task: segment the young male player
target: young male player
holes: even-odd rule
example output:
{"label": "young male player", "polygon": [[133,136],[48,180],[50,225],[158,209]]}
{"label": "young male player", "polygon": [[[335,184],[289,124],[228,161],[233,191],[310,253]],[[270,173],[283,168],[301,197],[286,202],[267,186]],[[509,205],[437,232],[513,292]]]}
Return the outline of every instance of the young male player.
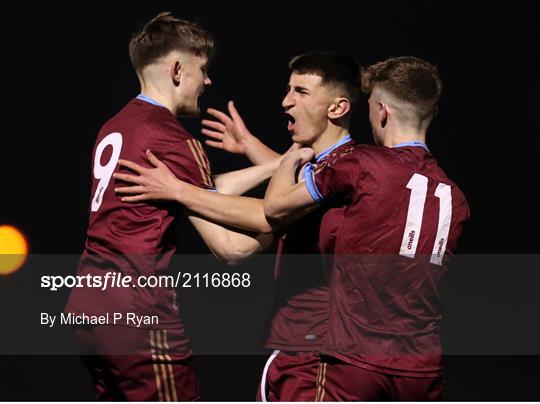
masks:
{"label": "young male player", "polygon": [[[275,269],[276,283],[276,302],[268,339],[267,347],[286,349],[288,354],[285,358],[281,355],[275,364],[289,357],[303,357],[301,352],[317,352],[324,347],[322,333],[327,326],[327,314],[329,298],[328,280],[321,254],[332,253],[334,246],[335,235],[341,224],[344,205],[330,203],[287,227],[280,237]],[[289,118],[288,128],[294,142],[313,147],[319,163],[351,147],[353,142],[349,134],[351,111],[360,91],[360,68],[356,61],[349,56],[333,53],[311,53],[296,57],[290,61],[291,74],[288,91],[283,101],[283,106]],[[148,169],[132,163],[120,161],[121,165],[127,166],[139,173],[140,177],[118,173],[117,178],[136,183],[135,187],[119,187],[118,192],[136,195],[123,197],[125,201],[162,200],[176,200],[189,208],[214,221],[250,230],[269,225],[264,214],[262,200],[209,193],[177,179],[163,164],[151,156],[151,160],[158,168]],[[207,125],[214,131],[223,133],[240,128],[242,143],[231,139],[228,144],[260,162],[274,157],[273,152],[248,134],[233,106],[230,106],[234,121],[215,112],[223,122]],[[270,397],[274,399],[311,401],[315,398],[314,389],[306,388],[300,378],[281,383],[283,391],[277,392],[277,385]],[[315,386],[315,376],[307,382],[309,386]],[[302,172],[300,176],[311,175],[311,172]],[[299,259],[292,254],[305,254]],[[288,221],[296,219],[292,215]]]}
{"label": "young male player", "polygon": [[363,90],[369,94],[369,116],[376,146],[357,145],[335,153],[322,164],[315,163],[305,182],[296,184],[293,180],[297,166],[309,159],[309,152],[295,151],[285,157],[270,183],[265,196],[265,213],[274,222],[286,221],[290,217],[328,203],[344,203],[343,219],[336,233],[333,250],[335,254],[329,284],[329,303],[325,326],[322,331],[320,355],[306,354],[302,357],[276,359],[268,372],[271,398],[291,398],[284,388],[289,380],[305,380],[317,374],[313,396],[317,401],[366,400],[439,400],[444,398],[440,359],[440,298],[447,270],[447,259],[454,252],[464,224],[469,215],[469,207],[461,190],[448,178],[426,146],[427,129],[436,112],[442,85],[437,69],[426,61],[411,56],[387,59],[368,67],[363,75]]}
{"label": "young male player", "polygon": [[[172,284],[161,287],[146,287],[148,278],[168,275],[168,263],[175,249],[170,227],[178,212],[178,206],[167,204],[124,204],[115,196],[113,174],[121,157],[144,164],[146,160],[145,150],[151,149],[171,168],[177,177],[210,193],[215,186],[206,154],[200,143],[187,132],[176,118],[184,116],[194,116],[199,113],[198,98],[211,82],[207,72],[208,58],[214,45],[210,34],[196,24],[176,18],[169,13],[161,13],[145,25],[131,40],[129,50],[131,60],[141,85],[141,94],[133,99],[101,128],[94,148],[91,204],[86,246],[78,267],[78,274],[93,280],[83,287],[73,287],[66,309],[76,320],[76,342],[92,375],[98,400],[163,401],[188,401],[198,399],[198,387],[187,337],[180,318],[176,292]],[[254,237],[231,231],[202,219],[188,212],[189,218],[217,258],[233,263],[263,248],[264,236]],[[218,191],[241,194],[271,174],[273,167],[271,163],[217,178]],[[113,273],[115,279],[129,279],[127,283],[96,287],[100,281],[111,278]]]}

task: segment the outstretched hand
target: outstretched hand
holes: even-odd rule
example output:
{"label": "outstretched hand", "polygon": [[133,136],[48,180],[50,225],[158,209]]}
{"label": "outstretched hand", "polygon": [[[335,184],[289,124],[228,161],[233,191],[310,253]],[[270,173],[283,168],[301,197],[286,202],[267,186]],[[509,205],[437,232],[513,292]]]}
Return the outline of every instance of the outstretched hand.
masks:
{"label": "outstretched hand", "polygon": [[229,101],[227,105],[228,109],[229,115],[216,109],[210,108],[206,111],[218,121],[205,119],[201,121],[204,128],[200,131],[212,140],[206,140],[205,143],[209,146],[227,151],[236,154],[246,154],[246,143],[253,136],[246,126],[242,118],[235,107],[233,102]]}
{"label": "outstretched hand", "polygon": [[148,149],[146,153],[149,162],[156,168],[145,168],[136,163],[130,161],[119,159],[118,165],[128,168],[139,175],[135,175],[116,173],[112,175],[115,179],[130,183],[132,185],[115,188],[115,193],[123,195],[120,199],[124,202],[138,202],[150,200],[176,200],[176,188],[180,180],[178,180],[166,165],[162,162]]}

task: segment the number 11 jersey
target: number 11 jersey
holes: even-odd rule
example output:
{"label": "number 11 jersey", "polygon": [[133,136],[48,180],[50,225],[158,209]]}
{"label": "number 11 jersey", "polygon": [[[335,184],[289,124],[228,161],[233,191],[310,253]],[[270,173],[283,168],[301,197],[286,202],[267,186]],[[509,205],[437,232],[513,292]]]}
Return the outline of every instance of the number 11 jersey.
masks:
{"label": "number 11 jersey", "polygon": [[336,235],[334,260],[330,281],[330,322],[326,339],[326,352],[359,366],[396,375],[434,377],[440,373],[440,299],[448,267],[447,258],[454,252],[464,224],[469,216],[469,206],[461,190],[446,176],[431,153],[425,147],[408,145],[392,148],[357,144],[334,154],[315,170],[315,174],[305,180],[311,195],[320,202],[334,198],[346,204],[342,224]]}

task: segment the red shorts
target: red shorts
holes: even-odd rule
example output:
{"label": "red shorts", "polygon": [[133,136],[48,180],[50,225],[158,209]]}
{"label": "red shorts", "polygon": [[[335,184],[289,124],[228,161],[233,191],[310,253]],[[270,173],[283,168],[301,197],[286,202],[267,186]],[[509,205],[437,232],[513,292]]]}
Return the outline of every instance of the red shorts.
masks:
{"label": "red shorts", "polygon": [[286,354],[276,350],[266,364],[257,399],[261,401],[406,401],[443,400],[443,380],[442,376],[434,378],[420,378],[389,375],[361,368],[328,356],[321,356],[311,353]]}
{"label": "red shorts", "polygon": [[185,347],[185,340],[179,330],[156,330],[119,326],[97,326],[75,329],[75,342],[85,365],[91,373],[98,401],[193,401],[199,399],[198,384],[191,354]]}

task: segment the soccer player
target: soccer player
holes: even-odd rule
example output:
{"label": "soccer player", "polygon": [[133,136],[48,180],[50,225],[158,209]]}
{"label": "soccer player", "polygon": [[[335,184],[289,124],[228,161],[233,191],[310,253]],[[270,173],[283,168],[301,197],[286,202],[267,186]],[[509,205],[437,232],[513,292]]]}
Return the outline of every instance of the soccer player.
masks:
{"label": "soccer player", "polygon": [[[344,217],[344,205],[340,203],[328,203],[277,233],[280,237],[275,268],[276,286],[275,306],[267,346],[287,350],[287,355],[281,354],[271,369],[290,358],[303,361],[307,352],[318,353],[324,346],[323,332],[327,326],[329,297],[328,280],[321,254],[332,253],[336,234]],[[291,133],[293,142],[312,147],[318,164],[323,165],[326,160],[353,147],[354,143],[349,134],[351,112],[360,92],[360,68],[357,62],[349,56],[332,53],[310,53],[293,58],[290,63],[291,74],[287,92],[282,104],[289,119],[288,129]],[[117,177],[138,185],[117,189],[121,193],[137,195],[123,197],[124,201],[175,200],[213,221],[250,230],[267,224],[262,200],[209,193],[175,178],[165,165],[150,154],[151,162],[158,168],[150,169],[128,162],[119,162],[140,173],[139,177],[122,174]],[[217,145],[234,152],[244,153],[254,162],[262,162],[274,158],[275,154],[250,134],[233,105],[229,104],[230,118],[218,111],[211,111],[221,122],[207,123],[206,133],[217,139]],[[270,398],[293,401],[312,401],[315,397],[316,373],[306,381],[300,374],[292,378],[284,371],[283,381],[271,386]],[[304,176],[311,176],[313,172],[304,170],[300,174],[300,182]],[[266,394],[264,371],[263,384],[263,399]],[[298,155],[306,154],[307,149],[302,149]],[[305,254],[298,258],[291,254]],[[293,214],[287,222],[296,219]],[[278,226],[283,226],[283,219]]]}
{"label": "soccer player", "polygon": [[[171,168],[177,177],[210,193],[217,187],[220,192],[240,194],[270,176],[277,162],[223,175],[214,182],[206,154],[200,143],[187,132],[176,118],[183,116],[195,116],[199,113],[198,98],[211,82],[207,72],[208,58],[214,45],[210,34],[196,24],[179,19],[166,12],[152,19],[130,41],[129,54],[141,85],[141,94],[132,100],[100,129],[93,153],[93,175],[90,214],[86,245],[78,266],[78,275],[92,279],[85,287],[73,287],[66,310],[78,325],[75,332],[76,342],[92,375],[98,400],[158,401],[188,401],[198,399],[198,387],[187,337],[180,319],[176,293],[173,285],[151,288],[137,282],[144,277],[167,275],[169,261],[175,249],[170,229],[179,208],[175,204],[122,203],[115,194],[113,174],[121,157],[144,164],[146,160],[145,150],[151,149]],[[233,263],[263,248],[265,235],[256,237],[228,230],[188,212],[189,218],[214,254],[222,260]],[[128,283],[103,284],[109,280],[130,279]]]}
{"label": "soccer player", "polygon": [[[304,149],[289,153],[272,179],[265,198],[265,212],[270,222],[277,226],[320,207],[343,206],[326,228],[320,227],[320,237],[331,235],[330,251],[338,254],[330,262],[326,287],[314,282],[312,292],[324,290],[319,301],[316,294],[305,300],[294,299],[294,294],[283,301],[274,320],[268,346],[278,348],[267,364],[261,386],[262,398],[293,401],[330,400],[416,400],[442,399],[443,387],[440,363],[440,295],[447,268],[447,260],[454,250],[470,211],[464,195],[440,168],[425,144],[428,126],[435,115],[442,85],[436,68],[423,60],[411,57],[389,59],[369,67],[363,75],[363,90],[369,94],[370,119],[376,146],[344,145],[308,167],[304,182],[296,181],[297,168],[313,156],[313,151]],[[296,111],[313,93],[308,91],[286,110],[293,116],[289,127],[295,135],[303,126]],[[297,270],[307,279],[317,278],[317,271],[297,265]],[[303,335],[305,341],[296,345]]]}
{"label": "soccer player", "polygon": [[284,158],[279,169],[272,178],[265,196],[265,213],[276,223],[325,203],[344,203],[343,219],[335,237],[334,248],[335,255],[329,285],[330,300],[325,326],[321,332],[322,356],[307,355],[301,358],[276,363],[269,371],[270,385],[276,388],[287,381],[287,375],[318,375],[315,399],[335,401],[348,400],[439,400],[443,398],[443,384],[440,361],[440,298],[448,265],[448,258],[454,251],[464,223],[469,217],[469,207],[461,190],[444,173],[426,145],[427,129],[436,112],[442,85],[437,69],[426,61],[412,57],[398,57],[377,63],[366,69],[363,75],[362,88],[369,95],[369,117],[376,146],[357,145],[335,153],[322,164],[314,167],[315,175],[307,176],[305,183],[293,184],[296,167],[308,157],[295,150]]}

